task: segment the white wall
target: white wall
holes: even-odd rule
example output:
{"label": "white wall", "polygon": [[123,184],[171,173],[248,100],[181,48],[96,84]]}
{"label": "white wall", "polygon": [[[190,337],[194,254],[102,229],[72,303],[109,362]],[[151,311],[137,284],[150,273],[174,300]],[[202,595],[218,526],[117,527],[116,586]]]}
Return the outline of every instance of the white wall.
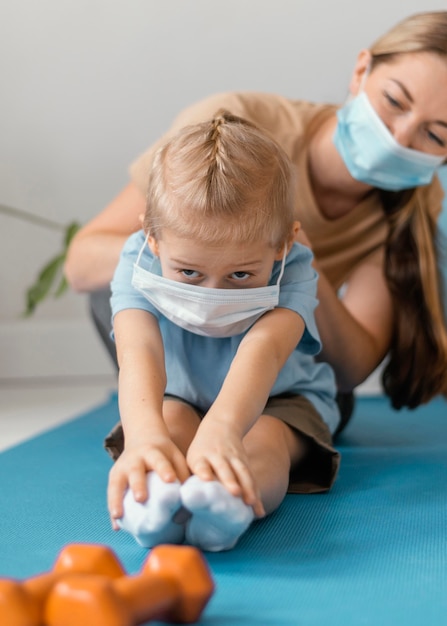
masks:
{"label": "white wall", "polygon": [[[371,2],[350,0],[207,0],[4,0],[0,10],[0,204],[15,206],[65,224],[74,219],[85,222],[96,213],[126,184],[128,163],[166,129],[174,115],[185,106],[215,91],[245,89],[278,92],[290,97],[342,102],[357,52],[406,15],[423,10],[446,9],[445,0],[378,0]],[[58,249],[60,235],[0,214],[0,379],[62,375],[90,375],[113,372],[87,318],[85,298],[71,294],[44,304],[30,320],[20,319],[26,287],[34,280],[36,271]]]}

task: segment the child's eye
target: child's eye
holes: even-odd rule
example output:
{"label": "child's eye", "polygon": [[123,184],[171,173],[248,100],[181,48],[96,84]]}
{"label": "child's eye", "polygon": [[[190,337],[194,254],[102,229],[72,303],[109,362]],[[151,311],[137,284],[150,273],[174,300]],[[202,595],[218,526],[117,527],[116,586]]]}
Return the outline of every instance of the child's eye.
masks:
{"label": "child's eye", "polygon": [[250,275],[249,273],[241,271],[238,271],[231,274],[231,278],[237,280],[243,280],[247,279]]}
{"label": "child's eye", "polygon": [[184,269],[180,270],[180,272],[182,275],[188,278],[198,278],[200,275],[201,274],[197,271],[189,269]]}

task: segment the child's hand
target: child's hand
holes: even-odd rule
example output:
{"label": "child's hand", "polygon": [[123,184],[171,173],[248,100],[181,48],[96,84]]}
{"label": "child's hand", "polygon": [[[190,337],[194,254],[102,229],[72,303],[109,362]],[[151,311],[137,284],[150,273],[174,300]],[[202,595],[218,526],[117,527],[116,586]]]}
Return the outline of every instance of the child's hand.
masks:
{"label": "child's hand", "polygon": [[137,502],[145,502],[148,497],[146,482],[146,474],[153,469],[165,482],[173,482],[177,479],[183,483],[190,475],[185,457],[170,439],[166,437],[160,437],[159,441],[127,447],[112,468],[109,474],[108,492],[107,496],[109,512],[114,530],[118,528],[115,520],[123,516],[123,499],[128,486],[132,491]]}
{"label": "child's hand", "polygon": [[265,515],[265,511],[261,501],[259,491],[249,467],[248,459],[243,446],[242,441],[228,424],[224,424],[214,419],[208,422],[204,419],[201,424],[194,439],[187,452],[187,460],[190,471],[203,480],[219,480],[231,494],[241,497],[247,505],[252,506],[256,516],[261,517]]}

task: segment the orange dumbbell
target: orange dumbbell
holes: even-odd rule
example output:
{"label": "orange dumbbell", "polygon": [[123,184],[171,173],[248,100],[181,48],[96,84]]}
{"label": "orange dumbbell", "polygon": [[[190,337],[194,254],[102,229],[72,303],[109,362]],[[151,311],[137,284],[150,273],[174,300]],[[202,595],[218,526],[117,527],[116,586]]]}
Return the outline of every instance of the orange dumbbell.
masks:
{"label": "orange dumbbell", "polygon": [[10,626],[41,626],[43,621],[44,609],[47,598],[53,586],[69,574],[95,574],[114,579],[125,575],[125,571],[113,551],[105,546],[93,544],[70,544],[61,550],[51,571],[23,581],[11,579],[0,579],[0,607],[1,623]]}
{"label": "orange dumbbell", "polygon": [[45,625],[50,626],[133,626],[153,619],[181,623],[191,623],[198,620],[214,590],[214,584],[207,565],[200,551],[190,546],[160,545],[152,549],[140,573],[136,575],[113,580],[100,576],[81,577],[74,574],[65,578],[54,586],[48,598],[45,614]]}

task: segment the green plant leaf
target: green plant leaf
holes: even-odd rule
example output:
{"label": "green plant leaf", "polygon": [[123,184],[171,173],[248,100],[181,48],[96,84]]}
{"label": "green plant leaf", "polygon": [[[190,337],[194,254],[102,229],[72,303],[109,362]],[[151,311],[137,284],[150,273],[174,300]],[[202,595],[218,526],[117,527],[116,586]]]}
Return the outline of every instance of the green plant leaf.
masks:
{"label": "green plant leaf", "polygon": [[[76,222],[72,222],[65,228],[64,232],[63,247],[62,252],[48,262],[40,272],[34,284],[29,287],[26,293],[26,308],[23,316],[28,317],[33,314],[39,304],[46,299],[54,288],[53,297],[60,297],[68,288],[68,284],[63,273],[63,269],[66,257],[68,247],[73,237],[79,229],[81,225]],[[54,285],[58,281],[57,286]]]}
{"label": "green plant leaf", "polygon": [[26,291],[26,305],[25,316],[31,315],[35,310],[37,305],[45,299],[49,292],[57,275],[62,268],[65,256],[60,254],[48,262],[40,272],[35,283]]}
{"label": "green plant leaf", "polygon": [[68,288],[68,284],[63,273],[63,268],[68,248],[74,236],[80,227],[79,223],[74,221],[67,226],[24,210],[6,205],[0,203],[0,213],[26,221],[51,230],[63,231],[63,241],[62,252],[48,262],[40,272],[34,284],[29,287],[26,292],[26,306],[23,316],[30,316],[35,310],[38,304],[42,302],[51,292],[57,280],[58,282],[53,295],[57,297],[61,296]]}
{"label": "green plant leaf", "polygon": [[58,285],[56,288],[54,293],[54,297],[58,298],[66,292],[68,288],[68,283],[64,275],[63,274]]}
{"label": "green plant leaf", "polygon": [[72,222],[66,227],[64,237],[64,252],[66,252],[68,247],[71,242],[72,239],[77,232],[80,228],[80,224],[77,222]]}

